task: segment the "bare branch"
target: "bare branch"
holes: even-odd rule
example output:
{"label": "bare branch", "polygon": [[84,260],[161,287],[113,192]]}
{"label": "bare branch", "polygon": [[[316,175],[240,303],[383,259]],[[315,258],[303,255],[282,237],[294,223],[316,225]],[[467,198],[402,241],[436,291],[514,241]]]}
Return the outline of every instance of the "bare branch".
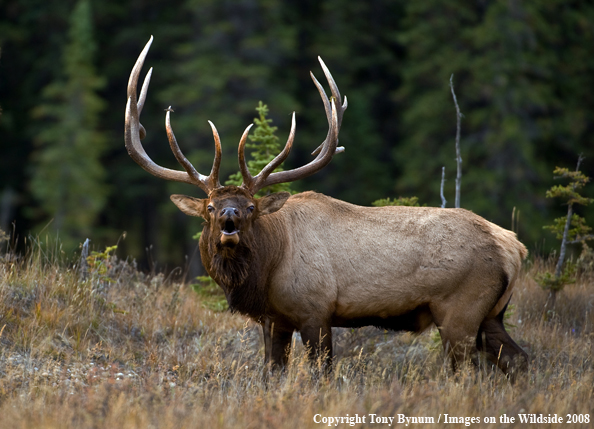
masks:
{"label": "bare branch", "polygon": [[579,171],[580,165],[581,163],[584,159],[583,153],[580,153],[578,157],[577,165],[576,168],[576,172]]}
{"label": "bare branch", "polygon": [[568,243],[566,244],[573,244],[584,243],[585,241],[594,240],[594,234],[589,234],[587,235],[578,237],[574,240],[566,242]]}
{"label": "bare branch", "polygon": [[461,119],[462,115],[459,108],[456,96],[454,91],[453,80],[453,73],[450,79],[450,85],[451,91],[456,108],[457,118],[456,143],[456,152],[457,170],[456,183],[455,206],[456,208],[460,208],[460,197],[461,179],[462,173],[461,168],[462,160],[460,150],[460,137]]}

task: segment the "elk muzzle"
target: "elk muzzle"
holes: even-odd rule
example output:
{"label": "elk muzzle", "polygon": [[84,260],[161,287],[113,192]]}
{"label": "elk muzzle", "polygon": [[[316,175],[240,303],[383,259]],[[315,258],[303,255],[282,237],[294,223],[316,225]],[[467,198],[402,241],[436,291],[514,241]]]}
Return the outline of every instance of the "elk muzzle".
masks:
{"label": "elk muzzle", "polygon": [[219,218],[219,222],[221,230],[221,244],[228,246],[236,246],[239,242],[239,210],[233,207],[225,207],[220,211]]}

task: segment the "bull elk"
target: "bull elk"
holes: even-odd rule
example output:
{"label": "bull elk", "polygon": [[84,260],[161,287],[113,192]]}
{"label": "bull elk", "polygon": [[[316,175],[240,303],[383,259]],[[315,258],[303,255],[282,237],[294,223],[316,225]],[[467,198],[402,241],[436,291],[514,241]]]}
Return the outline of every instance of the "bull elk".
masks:
{"label": "bull elk", "polygon": [[312,175],[326,166],[343,148],[337,147],[338,135],[347,101],[342,99],[335,81],[320,58],[320,63],[332,92],[330,99],[312,73],[312,79],[322,98],[329,126],[326,138],[313,154],[315,158],[306,165],[286,171],[272,172],[287,158],[295,137],[295,113],[287,142],[282,152],[254,177],[248,171],[243,150],[251,125],[243,132],[238,149],[239,166],[244,181],[241,186],[221,186],[219,179],[221,152],[220,138],[214,125],[209,121],[214,136],[215,154],[212,169],[208,176],[201,175],[180,151],[170,124],[170,110],[166,114],[166,132],[174,155],[185,171],[172,170],[154,164],[140,143],[146,132],[138,120],[146,98],[152,69],[148,72],[137,101],[138,78],[152,41],[152,36],[137,60],[129,78],[125,119],[125,144],[130,155],[142,168],[159,178],[196,185],[208,195],[204,199],[172,194],[171,199],[184,214],[205,218],[199,249],[205,269],[224,291],[230,308],[250,317],[262,326],[265,340],[265,361],[277,366],[285,366],[293,332],[299,331],[313,358],[321,351],[326,353],[326,362],[330,368],[332,349],[332,327],[359,327],[371,325],[386,329],[421,332],[433,323],[438,327],[445,352],[451,356],[453,366],[480,350],[506,373],[527,365],[527,355],[504,330],[503,317],[527,251],[514,234],[467,210],[423,207],[360,207],[312,191],[291,195],[285,192],[254,198],[257,191],[269,185],[293,181]]}

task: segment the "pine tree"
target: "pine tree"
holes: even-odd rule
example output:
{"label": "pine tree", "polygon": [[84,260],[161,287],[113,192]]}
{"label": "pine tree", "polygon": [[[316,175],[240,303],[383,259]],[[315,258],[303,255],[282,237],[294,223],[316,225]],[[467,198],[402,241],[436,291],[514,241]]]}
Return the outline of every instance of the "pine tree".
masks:
{"label": "pine tree", "polygon": [[33,155],[32,175],[30,185],[33,196],[38,200],[45,216],[53,218],[52,226],[59,234],[65,247],[70,249],[92,233],[90,229],[104,205],[108,190],[104,184],[105,171],[99,160],[105,146],[105,137],[98,127],[99,114],[104,108],[104,103],[97,93],[105,84],[105,80],[98,76],[93,65],[95,47],[92,28],[92,13],[89,0],[79,0],[70,17],[68,40],[62,54],[63,75],[43,90],[43,103],[33,110],[33,117],[43,123],[43,129],[37,135],[35,141],[37,149]]}

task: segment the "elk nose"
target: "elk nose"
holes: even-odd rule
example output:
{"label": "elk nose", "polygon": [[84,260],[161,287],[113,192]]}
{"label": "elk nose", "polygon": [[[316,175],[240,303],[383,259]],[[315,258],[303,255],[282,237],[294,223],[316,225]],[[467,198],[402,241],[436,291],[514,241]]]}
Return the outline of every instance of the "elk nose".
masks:
{"label": "elk nose", "polygon": [[238,216],[239,214],[239,210],[233,207],[225,207],[227,208],[223,208],[221,212],[221,216],[229,216],[227,217]]}

